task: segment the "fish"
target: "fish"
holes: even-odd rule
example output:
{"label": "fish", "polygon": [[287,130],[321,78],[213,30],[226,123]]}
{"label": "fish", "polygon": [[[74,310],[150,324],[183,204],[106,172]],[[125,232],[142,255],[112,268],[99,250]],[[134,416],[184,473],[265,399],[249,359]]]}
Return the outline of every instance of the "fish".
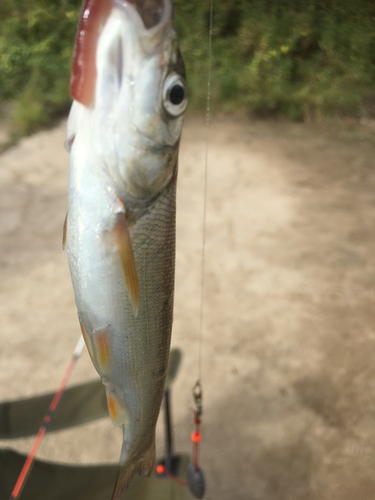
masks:
{"label": "fish", "polygon": [[184,65],[175,28],[172,0],[86,0],[83,6],[74,49],[70,90],[73,102],[68,120],[65,147],[70,153],[70,165],[68,195],[68,213],[64,227],[63,244],[66,248],[80,328],[93,364],[105,387],[110,418],[123,434],[119,472],[112,499],[118,500],[135,473],[150,475],[155,464],[155,428],[162,401],[168,363],[173,315],[175,252],[176,189],[179,147],[188,94]]}

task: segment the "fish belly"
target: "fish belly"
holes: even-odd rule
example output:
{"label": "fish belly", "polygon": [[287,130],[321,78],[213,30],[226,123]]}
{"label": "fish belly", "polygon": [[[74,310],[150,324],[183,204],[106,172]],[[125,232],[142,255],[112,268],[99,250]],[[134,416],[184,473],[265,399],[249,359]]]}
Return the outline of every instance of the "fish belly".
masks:
{"label": "fish belly", "polygon": [[[83,176],[85,164],[81,162],[79,170],[71,169],[67,234],[67,248],[76,304],[83,334],[94,365],[106,388],[109,412],[114,423],[123,429],[123,442],[121,461],[124,469],[131,471],[131,475],[138,470],[146,472],[152,467],[155,427],[161,404],[168,362],[173,310],[175,243],[175,181],[171,182],[130,229],[130,233],[135,259],[139,284],[139,309],[135,315],[127,289],[117,247],[111,234],[118,204],[114,191],[100,176]],[[83,190],[82,177],[86,181]]]}

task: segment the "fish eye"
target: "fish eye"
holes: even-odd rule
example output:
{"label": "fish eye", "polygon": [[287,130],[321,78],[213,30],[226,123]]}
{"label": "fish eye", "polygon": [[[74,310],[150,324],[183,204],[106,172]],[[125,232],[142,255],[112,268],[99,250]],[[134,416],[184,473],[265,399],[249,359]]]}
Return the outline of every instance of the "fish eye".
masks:
{"label": "fish eye", "polygon": [[185,110],[187,105],[188,99],[188,95],[186,83],[182,77],[175,73],[171,73],[166,79],[164,83],[163,94],[163,103],[164,107],[168,114],[173,117],[177,117],[181,115]]}

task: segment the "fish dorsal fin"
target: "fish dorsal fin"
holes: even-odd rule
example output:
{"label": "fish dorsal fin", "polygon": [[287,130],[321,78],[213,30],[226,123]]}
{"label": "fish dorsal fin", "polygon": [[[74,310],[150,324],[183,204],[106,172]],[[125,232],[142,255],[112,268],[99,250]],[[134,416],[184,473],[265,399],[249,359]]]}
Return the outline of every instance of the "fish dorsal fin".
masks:
{"label": "fish dorsal fin", "polygon": [[124,211],[116,214],[116,222],[114,228],[114,232],[122,268],[124,273],[127,288],[135,316],[137,316],[139,304],[139,285],[135,259],[129,230]]}

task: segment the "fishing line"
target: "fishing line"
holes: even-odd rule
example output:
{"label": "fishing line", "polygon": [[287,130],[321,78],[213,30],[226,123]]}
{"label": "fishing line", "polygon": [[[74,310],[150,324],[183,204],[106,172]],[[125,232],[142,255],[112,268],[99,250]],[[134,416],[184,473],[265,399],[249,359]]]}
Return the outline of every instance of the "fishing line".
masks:
{"label": "fishing line", "polygon": [[212,75],[212,38],[213,16],[213,0],[210,1],[210,19],[209,32],[208,55],[208,73],[207,90],[206,113],[206,141],[205,148],[204,171],[204,195],[203,202],[202,243],[201,266],[201,293],[198,337],[198,377],[197,384],[201,382],[202,378],[202,355],[203,333],[204,307],[205,277],[206,238],[207,214],[207,195],[208,173],[208,152],[209,142],[210,120],[211,79]]}
{"label": "fishing line", "polygon": [[192,409],[194,416],[195,431],[191,434],[191,439],[193,446],[192,462],[189,466],[187,472],[187,483],[190,490],[196,498],[203,498],[205,491],[205,482],[203,473],[199,465],[199,447],[202,437],[200,430],[201,422],[201,416],[203,412],[202,400],[203,396],[202,382],[202,356],[203,334],[204,308],[205,284],[206,244],[207,210],[208,164],[209,133],[210,131],[210,106],[211,90],[212,68],[212,42],[213,20],[213,0],[210,0],[210,7],[209,35],[208,52],[208,70],[207,93],[206,120],[206,137],[204,167],[204,185],[202,234],[201,273],[201,288],[200,307],[198,337],[198,378],[192,390],[194,400],[195,408]]}
{"label": "fishing line", "polygon": [[36,455],[44,436],[56,412],[57,407],[66,388],[67,384],[81,354],[84,346],[84,338],[81,336],[73,352],[72,357],[55,394],[50,405],[27,458],[18,478],[14,488],[11,494],[10,500],[16,500],[20,496],[28,478],[35,460]]}

